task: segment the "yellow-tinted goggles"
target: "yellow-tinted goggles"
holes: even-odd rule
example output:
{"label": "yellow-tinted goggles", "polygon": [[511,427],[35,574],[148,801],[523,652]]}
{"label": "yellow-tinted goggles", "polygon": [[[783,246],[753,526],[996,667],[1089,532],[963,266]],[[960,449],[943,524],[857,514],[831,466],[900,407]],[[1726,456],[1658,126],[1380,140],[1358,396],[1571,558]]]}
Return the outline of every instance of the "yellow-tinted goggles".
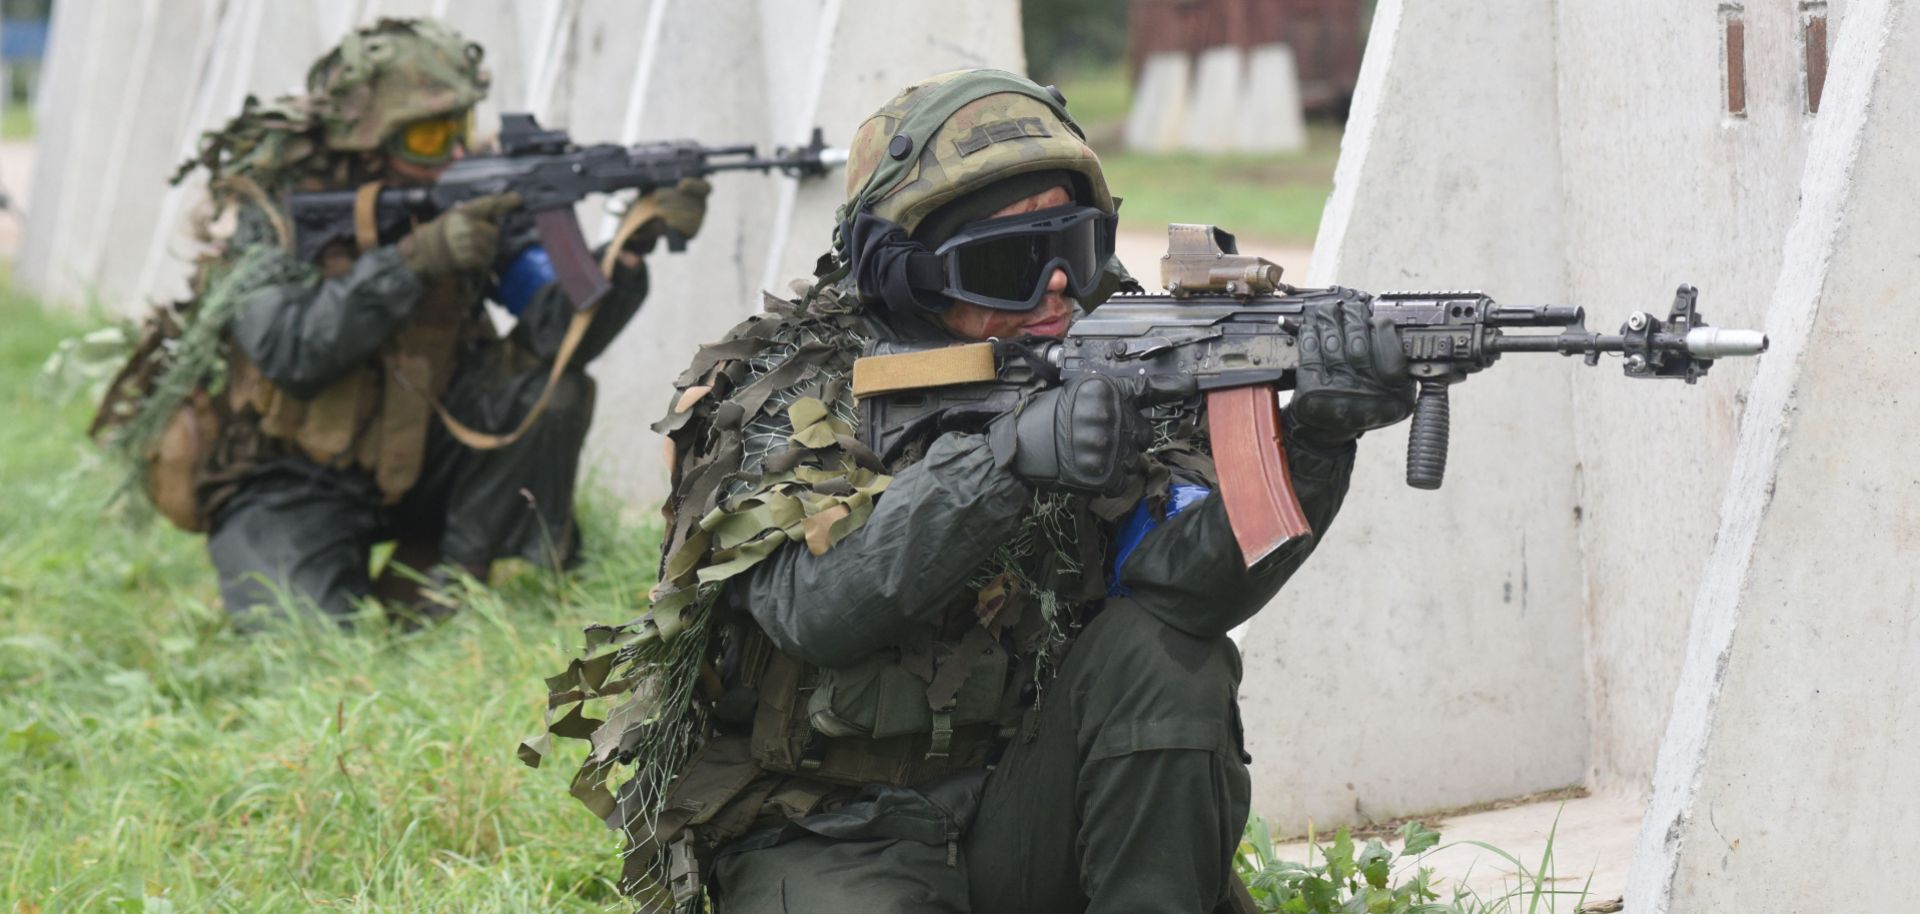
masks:
{"label": "yellow-tinted goggles", "polygon": [[437,165],[448,161],[453,155],[456,145],[464,146],[470,133],[472,118],[470,110],[410,122],[397,132],[390,143],[390,151],[409,161],[425,165]]}

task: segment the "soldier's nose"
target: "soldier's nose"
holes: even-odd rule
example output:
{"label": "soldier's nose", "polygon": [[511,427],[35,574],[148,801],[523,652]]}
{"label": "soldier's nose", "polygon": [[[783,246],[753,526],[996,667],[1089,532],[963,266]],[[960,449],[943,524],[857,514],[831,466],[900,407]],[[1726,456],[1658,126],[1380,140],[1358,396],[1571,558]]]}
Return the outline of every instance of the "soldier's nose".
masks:
{"label": "soldier's nose", "polygon": [[1049,278],[1046,289],[1047,293],[1051,295],[1062,295],[1067,288],[1068,278],[1064,270],[1060,268],[1055,268]]}

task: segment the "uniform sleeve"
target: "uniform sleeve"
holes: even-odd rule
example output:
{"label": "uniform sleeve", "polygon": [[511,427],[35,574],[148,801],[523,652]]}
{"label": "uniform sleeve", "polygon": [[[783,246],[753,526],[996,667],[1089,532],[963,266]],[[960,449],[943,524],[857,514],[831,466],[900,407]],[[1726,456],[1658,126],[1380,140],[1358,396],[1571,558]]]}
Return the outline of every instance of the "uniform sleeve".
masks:
{"label": "uniform sleeve", "polygon": [[316,396],[331,382],[373,354],[385,342],[394,329],[411,315],[424,287],[420,278],[405,265],[396,249],[388,245],[358,257],[347,274],[314,284],[292,283],[268,285],[247,292],[231,331],[235,341],[266,377],[293,396],[304,399]]}
{"label": "uniform sleeve", "polygon": [[1279,550],[1251,570],[1245,568],[1218,491],[1153,529],[1121,568],[1120,580],[1133,594],[1127,597],[1170,626],[1196,637],[1221,637],[1265,606],[1322,541],[1348,490],[1356,449],[1353,442],[1329,449],[1305,445],[1288,438],[1288,455],[1295,491],[1314,534]]}
{"label": "uniform sleeve", "polygon": [[729,584],[729,600],[748,611],[780,650],[822,667],[842,667],[898,639],[936,615],[1005,538],[1014,533],[1032,495],[1026,484],[996,465],[983,435],[949,434],[935,440],[924,460],[900,472],[881,496],[865,525],[818,557],[799,543],[789,543]]}

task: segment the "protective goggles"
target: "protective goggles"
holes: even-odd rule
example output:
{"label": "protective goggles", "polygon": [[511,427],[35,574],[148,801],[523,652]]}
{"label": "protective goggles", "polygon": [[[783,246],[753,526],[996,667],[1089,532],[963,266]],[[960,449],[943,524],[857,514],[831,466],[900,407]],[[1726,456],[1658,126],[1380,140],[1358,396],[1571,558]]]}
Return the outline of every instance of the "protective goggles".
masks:
{"label": "protective goggles", "polygon": [[941,293],[956,300],[1005,311],[1030,311],[1042,301],[1054,269],[1063,269],[1068,277],[1067,295],[1085,300],[1099,288],[1104,264],[1114,251],[1117,216],[1092,207],[1070,205],[969,223],[932,252],[942,270],[944,283]]}
{"label": "protective goggles", "polygon": [[471,131],[472,117],[470,110],[411,121],[398,130],[389,142],[390,152],[412,163],[423,165],[439,165],[451,160],[456,146],[465,146]]}

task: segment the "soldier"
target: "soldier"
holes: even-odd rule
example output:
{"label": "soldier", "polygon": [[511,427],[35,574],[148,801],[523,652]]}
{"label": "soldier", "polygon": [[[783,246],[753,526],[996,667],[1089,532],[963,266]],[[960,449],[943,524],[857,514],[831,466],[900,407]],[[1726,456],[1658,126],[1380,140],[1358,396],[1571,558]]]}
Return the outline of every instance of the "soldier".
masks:
{"label": "soldier", "polygon": [[[538,408],[572,311],[529,232],[501,226],[518,203],[511,195],[472,201],[419,225],[393,244],[368,237],[333,242],[309,265],[287,252],[286,218],[274,203],[286,192],[431,183],[464,152],[473,110],[489,86],[480,48],[438,21],[388,19],[353,32],[309,70],[306,95],[266,107],[254,102],[205,144],[196,164],[206,166],[215,202],[235,212],[233,235],[202,259],[196,288],[232,302],[217,442],[193,479],[194,501],[227,608],[245,626],[253,607],[278,605],[281,592],[339,618],[372,593],[433,617],[451,611],[423,598],[399,569],[460,569],[482,580],[497,558],[567,565],[579,549],[571,508],[578,464],[594,401],[594,385],[584,370],[636,312],[648,288],[642,256],[666,230],[693,236],[704,214],[704,182],[662,191],[661,216],[631,234],[610,276],[612,289],[524,437],[502,447],[463,444],[437,412],[483,434],[505,435]],[[518,319],[502,340],[482,306],[491,295]],[[369,549],[387,539],[397,544],[379,581],[370,580]]]}
{"label": "soldier", "polygon": [[[682,910],[694,908],[702,879],[725,914],[828,911],[1211,911],[1229,899],[1230,861],[1249,811],[1249,781],[1236,700],[1241,661],[1226,632],[1263,607],[1314,548],[1305,541],[1245,569],[1216,488],[1200,418],[1148,424],[1140,404],[1191,397],[1095,377],[1035,394],[1007,415],[922,430],[876,454],[864,442],[847,367],[878,340],[965,341],[1063,335],[1078,314],[1133,283],[1112,255],[1117,202],[1058,93],[999,70],[944,74],[904,90],[861,126],[853,143],[835,257],[802,301],[779,304],[696,356],[666,421],[676,461],[662,581],[645,622],[601,631],[635,666],[580,661],[554,687],[574,698],[649,683],[599,729],[577,794],[630,835],[627,888],[644,893],[667,885]],[[1314,530],[1324,533],[1344,498],[1359,433],[1406,418],[1413,396],[1391,329],[1376,332],[1365,311],[1322,307],[1304,314],[1304,334],[1337,338],[1324,373],[1306,378],[1283,420],[1294,485]],[[638,724],[661,695],[687,695],[687,714],[677,727]],[[615,795],[600,785],[608,765],[630,757],[642,770]],[[685,684],[648,678],[647,669],[677,669]],[[553,732],[583,736],[574,711]]]}

